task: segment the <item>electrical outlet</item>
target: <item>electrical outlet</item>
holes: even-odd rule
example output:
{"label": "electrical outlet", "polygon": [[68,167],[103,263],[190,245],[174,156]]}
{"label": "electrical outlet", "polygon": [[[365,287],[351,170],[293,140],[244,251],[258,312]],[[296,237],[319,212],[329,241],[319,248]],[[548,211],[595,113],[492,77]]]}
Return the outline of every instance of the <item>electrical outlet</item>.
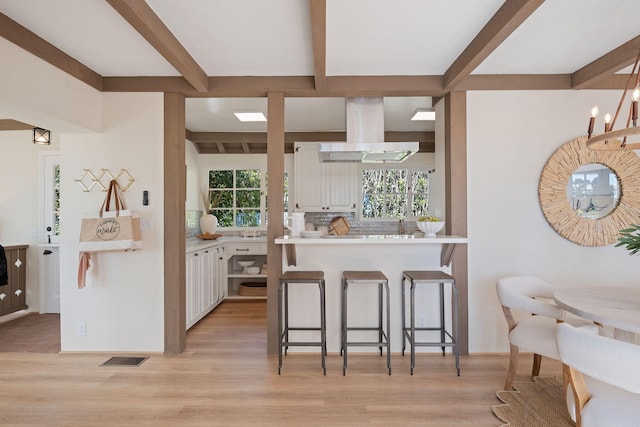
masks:
{"label": "electrical outlet", "polygon": [[79,322],[77,325],[77,335],[82,336],[86,336],[86,324],[83,322]]}
{"label": "electrical outlet", "polygon": [[421,315],[418,319],[418,327],[424,327],[426,326],[426,322],[425,317]]}

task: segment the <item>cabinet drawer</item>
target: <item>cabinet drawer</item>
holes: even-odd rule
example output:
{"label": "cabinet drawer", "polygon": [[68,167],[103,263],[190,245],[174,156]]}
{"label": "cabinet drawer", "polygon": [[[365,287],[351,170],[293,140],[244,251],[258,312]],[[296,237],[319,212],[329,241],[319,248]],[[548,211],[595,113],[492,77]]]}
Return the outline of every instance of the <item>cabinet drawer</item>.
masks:
{"label": "cabinet drawer", "polygon": [[267,253],[267,243],[235,243],[231,244],[226,244],[226,253],[228,256],[237,255],[246,255],[261,254],[263,255]]}

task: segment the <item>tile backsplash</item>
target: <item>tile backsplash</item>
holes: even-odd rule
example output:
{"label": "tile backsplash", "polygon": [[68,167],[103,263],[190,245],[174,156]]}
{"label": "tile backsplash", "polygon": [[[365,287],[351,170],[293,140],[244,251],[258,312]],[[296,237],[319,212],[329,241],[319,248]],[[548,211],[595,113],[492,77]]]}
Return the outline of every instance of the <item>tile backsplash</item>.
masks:
{"label": "tile backsplash", "polygon": [[[401,234],[400,225],[400,220],[378,221],[358,221],[354,212],[349,212],[342,213],[336,212],[305,212],[305,222],[312,223],[316,226],[328,226],[333,218],[337,216],[344,216],[349,222],[351,226],[350,234]],[[194,237],[200,232],[199,220],[203,213],[201,210],[185,210],[185,229],[187,238]],[[412,234],[418,231],[415,221],[402,221],[403,234]]]}
{"label": "tile backsplash", "polygon": [[402,226],[403,232],[400,231],[400,220],[376,221],[360,221],[356,219],[355,213],[351,212],[340,213],[336,212],[305,212],[305,223],[313,223],[316,227],[321,226],[328,226],[333,218],[337,216],[344,216],[349,222],[351,227],[350,234],[412,234],[418,230],[415,221],[403,221]]}
{"label": "tile backsplash", "polygon": [[185,210],[185,230],[186,238],[194,237],[201,232],[199,224],[200,217],[202,216],[203,212],[202,210]]}

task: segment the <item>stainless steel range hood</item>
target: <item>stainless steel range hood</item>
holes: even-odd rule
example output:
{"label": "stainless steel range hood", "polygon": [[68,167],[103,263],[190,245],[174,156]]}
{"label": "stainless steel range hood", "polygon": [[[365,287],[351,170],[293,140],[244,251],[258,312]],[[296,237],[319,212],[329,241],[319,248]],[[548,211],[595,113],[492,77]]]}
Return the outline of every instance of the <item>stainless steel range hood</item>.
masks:
{"label": "stainless steel range hood", "polygon": [[384,109],[383,98],[346,98],[346,133],[347,139],[346,143],[320,143],[319,155],[321,162],[351,162],[374,163],[398,163],[403,161],[419,150],[419,142],[384,142]]}

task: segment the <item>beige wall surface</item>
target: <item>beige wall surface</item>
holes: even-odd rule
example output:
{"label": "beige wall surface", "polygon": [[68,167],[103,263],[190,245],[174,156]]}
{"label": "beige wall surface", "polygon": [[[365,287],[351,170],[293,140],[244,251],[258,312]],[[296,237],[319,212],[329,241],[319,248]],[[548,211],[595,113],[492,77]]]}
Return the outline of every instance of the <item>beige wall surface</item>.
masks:
{"label": "beige wall surface", "polygon": [[579,246],[558,235],[545,220],[538,202],[538,185],[540,173],[549,156],[559,147],[573,138],[585,135],[591,108],[597,103],[603,114],[616,108],[620,95],[618,91],[505,91],[501,92],[474,92],[468,94],[468,162],[469,298],[470,352],[508,352],[506,321],[496,299],[495,282],[501,277],[511,275],[535,275],[548,282],[571,286],[637,286],[637,279],[640,274],[640,258],[630,256],[623,248]]}
{"label": "beige wall surface", "polygon": [[[164,298],[163,239],[163,94],[146,93],[138,94],[104,93],[104,108],[103,133],[63,135],[61,144],[62,162],[63,226],[65,231],[61,241],[61,289],[62,351],[131,351],[162,352],[164,348],[163,331]],[[76,278],[80,224],[82,217],[96,214],[105,196],[103,191],[84,192],[74,180],[80,176],[85,168],[94,171],[106,169],[116,174],[123,168],[136,180],[122,195],[127,208],[139,212],[142,222],[152,225],[143,230],[143,249],[138,251],[97,253],[96,271],[89,274],[87,288],[78,289]],[[87,334],[81,337],[76,334],[78,323],[85,323]],[[142,206],[142,190],[149,191],[149,206]]]}

